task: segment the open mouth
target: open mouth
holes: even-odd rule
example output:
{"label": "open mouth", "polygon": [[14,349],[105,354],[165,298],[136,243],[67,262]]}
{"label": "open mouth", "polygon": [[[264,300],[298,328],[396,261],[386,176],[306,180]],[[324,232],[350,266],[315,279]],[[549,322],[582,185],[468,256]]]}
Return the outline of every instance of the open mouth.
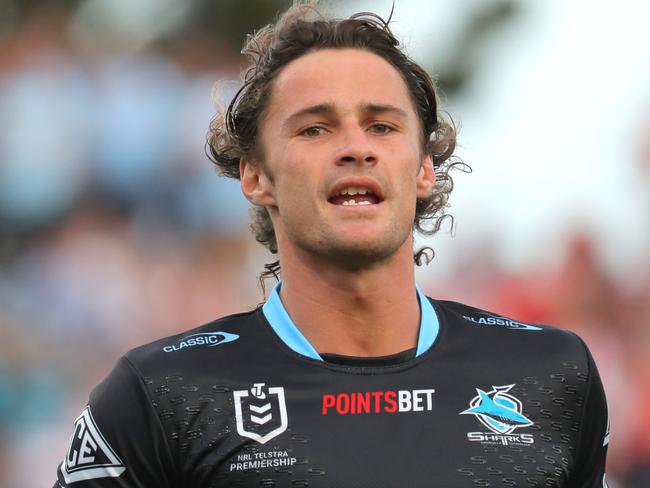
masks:
{"label": "open mouth", "polygon": [[336,192],[332,197],[328,198],[328,202],[335,205],[348,206],[355,206],[374,205],[383,202],[383,198],[374,191],[364,186],[347,186]]}

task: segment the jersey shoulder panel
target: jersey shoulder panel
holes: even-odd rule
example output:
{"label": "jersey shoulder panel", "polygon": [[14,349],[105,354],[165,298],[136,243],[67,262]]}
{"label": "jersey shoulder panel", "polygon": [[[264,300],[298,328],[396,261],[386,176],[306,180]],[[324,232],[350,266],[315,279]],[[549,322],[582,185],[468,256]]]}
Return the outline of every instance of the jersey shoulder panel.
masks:
{"label": "jersey shoulder panel", "polygon": [[558,328],[549,325],[543,324],[524,322],[513,319],[500,314],[485,310],[465,304],[453,301],[443,300],[433,300],[434,303],[438,305],[439,309],[444,313],[452,320],[461,320],[477,326],[483,326],[483,328],[533,330],[556,329]]}
{"label": "jersey shoulder panel", "polygon": [[219,361],[220,356],[231,357],[229,349],[235,348],[239,352],[244,338],[247,343],[263,341],[263,337],[268,336],[264,328],[260,327],[259,308],[251,311],[229,315],[180,333],[165,337],[137,347],[127,352],[125,356],[141,374],[148,375],[155,371],[159,365],[164,365],[167,371],[179,367],[204,366],[203,360],[207,357],[212,361]]}
{"label": "jersey shoulder panel", "polygon": [[446,300],[431,300],[437,305],[437,309],[450,321],[453,323],[459,322],[476,329],[507,330],[515,329],[519,330],[555,333],[561,335],[575,335],[574,333],[560,327],[553,325],[531,322],[520,321],[507,316],[458,302]]}
{"label": "jersey shoulder panel", "polygon": [[502,349],[507,349],[518,356],[525,358],[528,353],[530,358],[554,361],[559,359],[573,361],[580,366],[580,370],[589,370],[589,353],[587,347],[580,337],[574,332],[555,326],[544,324],[524,322],[509,317],[457,302],[441,300],[434,300],[441,322],[445,324],[447,340],[469,342],[479,345],[484,344],[495,344],[497,340]]}

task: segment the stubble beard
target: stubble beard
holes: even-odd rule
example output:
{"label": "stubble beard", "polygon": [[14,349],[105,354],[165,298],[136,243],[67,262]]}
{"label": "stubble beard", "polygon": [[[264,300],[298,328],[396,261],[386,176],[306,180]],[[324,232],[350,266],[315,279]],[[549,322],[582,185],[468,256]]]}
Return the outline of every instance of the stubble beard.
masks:
{"label": "stubble beard", "polygon": [[391,259],[411,236],[412,228],[394,222],[389,225],[375,238],[366,237],[362,239],[355,239],[355,236],[343,235],[341,231],[329,228],[321,229],[318,235],[308,234],[302,238],[292,239],[296,245],[309,255],[324,263],[351,271],[358,271],[373,268]]}

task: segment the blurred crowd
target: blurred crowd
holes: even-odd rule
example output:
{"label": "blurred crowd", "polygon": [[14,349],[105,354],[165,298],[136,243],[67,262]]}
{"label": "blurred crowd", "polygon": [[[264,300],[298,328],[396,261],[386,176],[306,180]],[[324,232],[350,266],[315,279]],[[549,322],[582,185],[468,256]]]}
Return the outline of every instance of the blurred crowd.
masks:
{"label": "blurred crowd", "polygon": [[[50,486],[67,445],[72,422],[83,406],[89,391],[130,347],[201,324],[227,313],[253,308],[263,300],[256,278],[269,257],[248,233],[248,206],[235,182],[217,177],[204,153],[205,133],[215,109],[210,102],[214,80],[237,78],[240,58],[217,37],[186,33],[172,42],[151,44],[133,50],[75,44],[70,39],[70,10],[34,9],[10,35],[0,36],[0,487]],[[609,466],[612,487],[650,487],[650,272],[641,272],[624,285],[607,275],[588,236],[577,231],[566,243],[564,264],[557,269],[537,269],[533,263],[525,272],[510,273],[482,248],[463,256],[444,280],[427,280],[422,284],[430,296],[467,302],[524,321],[555,324],[578,332],[590,346],[603,377],[611,411],[612,433]],[[227,101],[232,85],[220,95]]]}

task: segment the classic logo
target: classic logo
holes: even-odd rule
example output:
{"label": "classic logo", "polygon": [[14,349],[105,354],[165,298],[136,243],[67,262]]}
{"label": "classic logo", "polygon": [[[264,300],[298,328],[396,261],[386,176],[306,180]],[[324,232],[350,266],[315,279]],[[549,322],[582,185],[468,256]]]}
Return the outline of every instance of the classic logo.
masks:
{"label": "classic logo", "polygon": [[99,430],[94,420],[89,405],[75,421],[75,430],[70,442],[68,453],[61,466],[61,470],[67,484],[83,480],[110,477],[118,477],[124,472],[126,468]]}
{"label": "classic logo", "polygon": [[531,426],[535,423],[522,414],[522,403],[508,392],[516,385],[512,384],[503,386],[492,386],[492,391],[486,392],[477,388],[477,395],[470,402],[470,408],[460,412],[461,415],[466,414],[474,415],[483,425],[491,431],[487,433],[477,432],[468,432],[468,440],[490,443],[499,443],[504,445],[515,444],[533,444],[534,440],[532,434],[512,434],[515,429]]}
{"label": "classic logo", "polygon": [[513,329],[537,331],[543,330],[540,327],[516,321],[503,317],[485,312],[481,312],[479,316],[471,316],[463,315],[464,319],[479,325],[492,326],[499,326]]}
{"label": "classic logo", "polygon": [[184,337],[172,344],[163,347],[163,352],[174,352],[185,348],[204,345],[211,347],[229,342],[236,341],[240,335],[219,331],[214,332],[207,332],[192,334]]}
{"label": "classic logo", "polygon": [[287,429],[288,423],[284,391],[284,387],[273,387],[267,388],[264,383],[255,383],[250,390],[239,390],[233,392],[234,398],[237,431],[241,436],[250,438],[262,444],[281,434]]}

